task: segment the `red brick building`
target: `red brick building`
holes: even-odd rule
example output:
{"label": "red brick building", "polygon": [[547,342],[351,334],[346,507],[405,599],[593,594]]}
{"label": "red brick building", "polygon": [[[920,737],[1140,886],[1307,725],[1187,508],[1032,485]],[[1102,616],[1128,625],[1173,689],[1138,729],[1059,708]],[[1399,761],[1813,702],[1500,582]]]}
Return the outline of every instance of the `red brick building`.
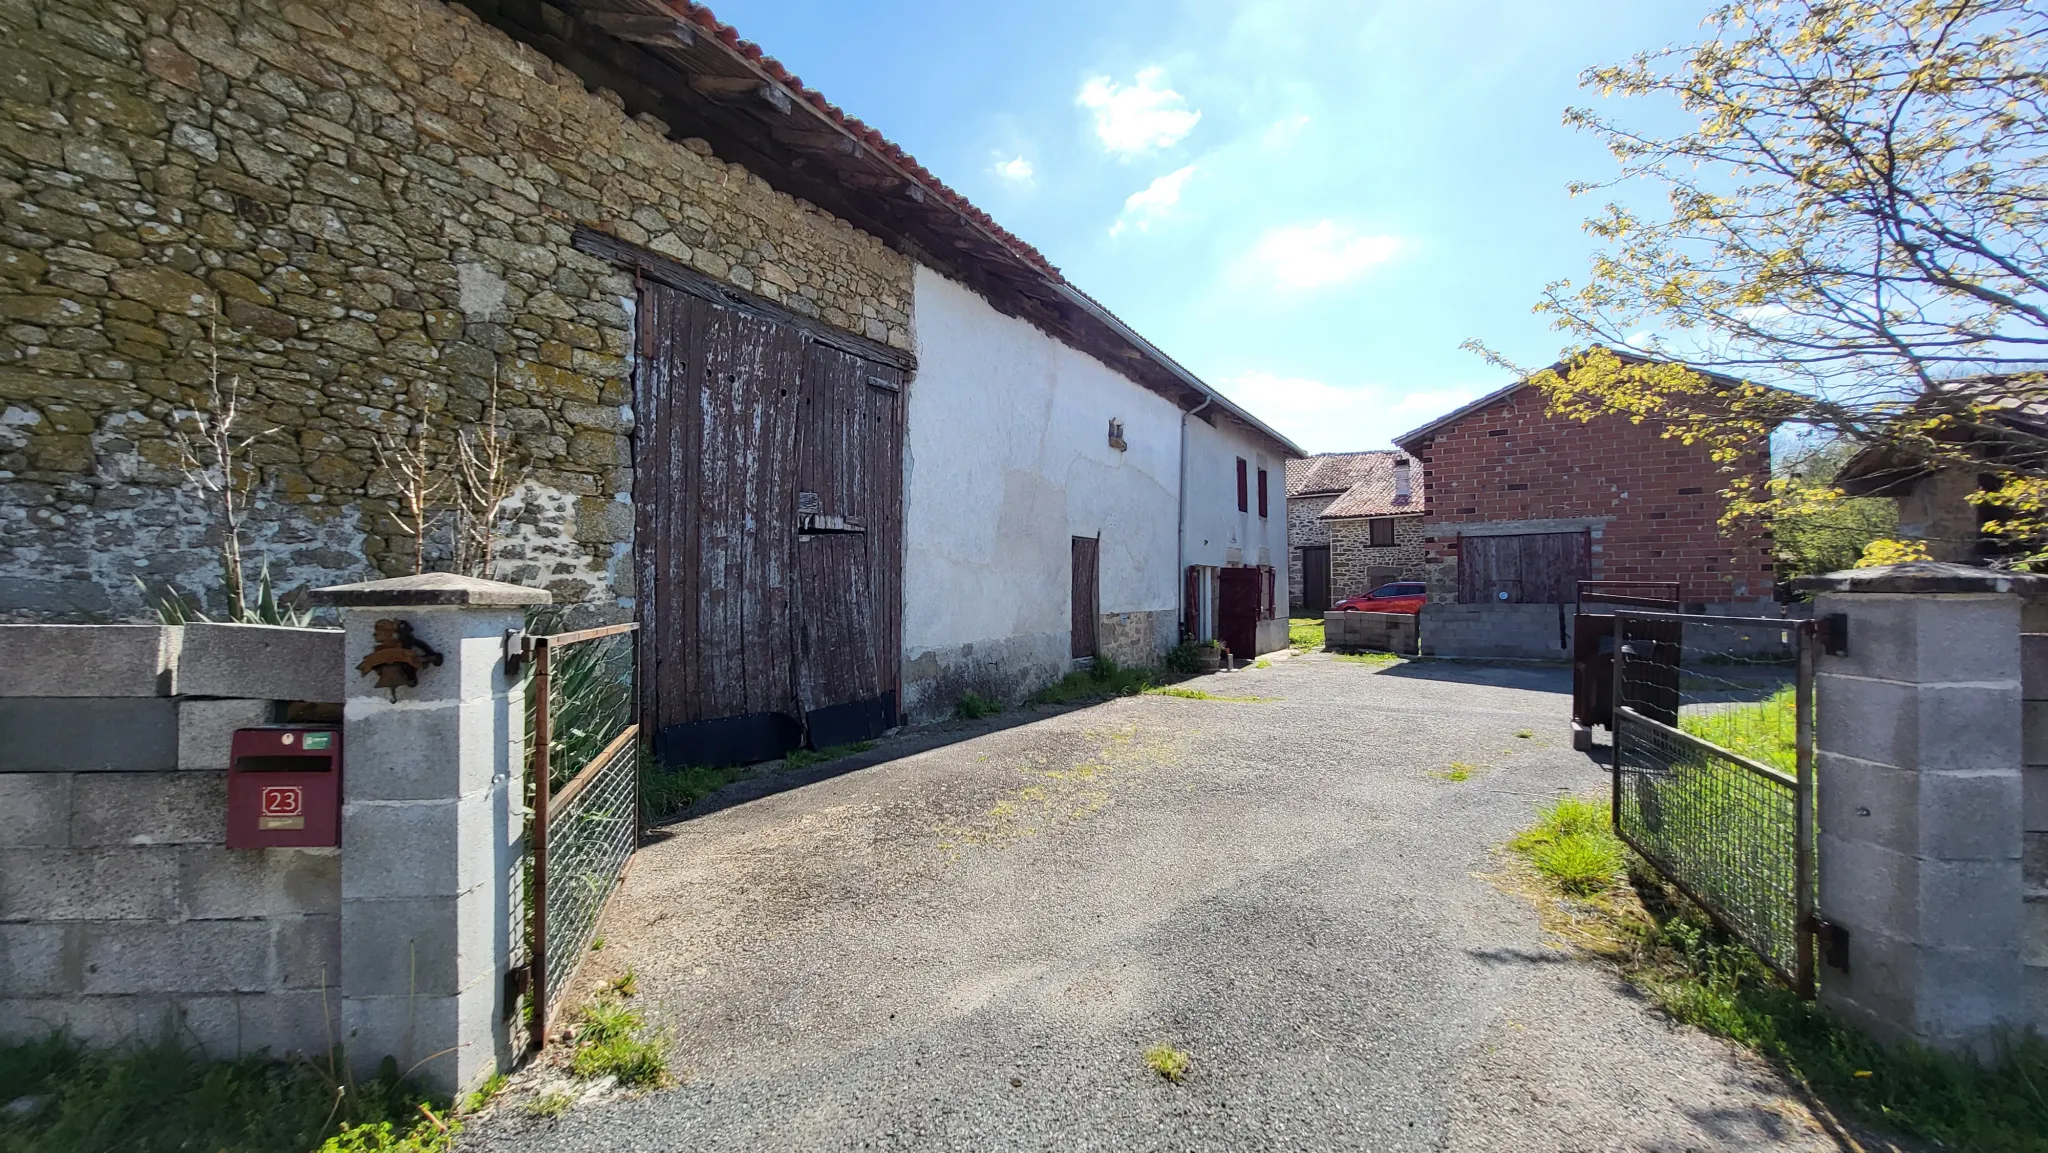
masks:
{"label": "red brick building", "polygon": [[[1471,603],[1569,603],[1578,579],[1678,581],[1686,605],[1744,603],[1773,598],[1774,569],[1769,538],[1761,524],[1721,527],[1729,476],[1710,459],[1707,447],[1661,436],[1659,426],[1615,417],[1586,422],[1548,413],[1542,391],[1519,382],[1395,438],[1396,445],[1414,455],[1423,474],[1425,567],[1432,601]],[[1759,484],[1769,477],[1768,448],[1747,463]]]}

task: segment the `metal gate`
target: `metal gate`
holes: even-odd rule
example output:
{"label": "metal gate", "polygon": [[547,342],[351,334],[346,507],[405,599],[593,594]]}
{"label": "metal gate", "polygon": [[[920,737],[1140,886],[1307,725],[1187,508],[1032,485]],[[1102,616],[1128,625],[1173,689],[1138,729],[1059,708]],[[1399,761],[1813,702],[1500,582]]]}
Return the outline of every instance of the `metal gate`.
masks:
{"label": "metal gate", "polygon": [[1616,610],[1615,617],[1612,813],[1616,833],[1732,935],[1743,941],[1804,998],[1814,996],[1815,876],[1813,842],[1813,621]]}
{"label": "metal gate", "polygon": [[527,956],[525,985],[530,1007],[529,1043],[535,1050],[545,1045],[550,1017],[594,936],[602,909],[630,861],[639,837],[638,772],[641,742],[635,677],[638,623],[524,637],[516,664],[531,662],[527,693],[528,800],[530,811],[526,880]]}

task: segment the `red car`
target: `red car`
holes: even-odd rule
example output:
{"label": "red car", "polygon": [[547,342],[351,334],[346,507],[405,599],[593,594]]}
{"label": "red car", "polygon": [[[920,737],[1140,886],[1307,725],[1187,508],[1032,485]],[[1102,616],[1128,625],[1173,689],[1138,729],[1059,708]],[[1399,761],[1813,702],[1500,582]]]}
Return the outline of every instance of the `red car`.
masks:
{"label": "red car", "polygon": [[1427,600],[1425,584],[1418,582],[1400,582],[1382,586],[1363,595],[1346,598],[1335,603],[1331,611],[1357,611],[1404,614],[1418,614]]}

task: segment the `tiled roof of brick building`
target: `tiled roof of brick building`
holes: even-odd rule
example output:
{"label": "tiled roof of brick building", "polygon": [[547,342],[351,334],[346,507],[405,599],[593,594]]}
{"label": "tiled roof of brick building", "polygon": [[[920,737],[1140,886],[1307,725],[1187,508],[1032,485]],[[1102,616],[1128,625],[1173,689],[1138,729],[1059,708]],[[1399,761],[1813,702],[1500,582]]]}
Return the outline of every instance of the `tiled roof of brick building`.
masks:
{"label": "tiled roof of brick building", "polygon": [[[1289,499],[1334,494],[1342,494],[1318,515],[1323,519],[1421,514],[1421,502],[1412,489],[1409,495],[1397,495],[1395,462],[1410,460],[1406,453],[1393,450],[1376,450],[1359,452],[1324,454],[1287,462],[1287,487]],[[1419,474],[1411,478],[1411,485],[1419,485]]]}

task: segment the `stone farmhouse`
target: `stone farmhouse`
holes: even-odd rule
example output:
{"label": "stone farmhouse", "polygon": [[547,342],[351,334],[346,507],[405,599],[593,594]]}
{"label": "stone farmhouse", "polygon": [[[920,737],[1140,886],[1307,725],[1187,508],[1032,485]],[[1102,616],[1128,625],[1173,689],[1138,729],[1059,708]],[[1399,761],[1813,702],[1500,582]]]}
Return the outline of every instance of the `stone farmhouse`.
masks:
{"label": "stone farmhouse", "polygon": [[[1611,415],[1587,422],[1549,413],[1543,394],[1519,381],[1394,438],[1420,465],[1423,478],[1422,561],[1432,604],[1569,604],[1579,580],[1677,582],[1688,610],[1773,600],[1776,567],[1762,526],[1721,524],[1728,478],[1704,447],[1662,437],[1656,424]],[[1767,448],[1743,463],[1760,485],[1769,476]]]}
{"label": "stone farmhouse", "polygon": [[585,620],[642,620],[646,719],[670,742],[731,759],[776,754],[815,731],[846,737],[949,711],[964,691],[1011,699],[1096,654],[1148,664],[1180,635],[1213,635],[1229,569],[1260,569],[1270,618],[1273,554],[1284,547],[1285,492],[1265,480],[1300,450],[1197,379],[1075,287],[1039,253],[697,5],[640,0],[538,3],[26,0],[0,7],[0,213],[0,619],[131,620],[148,615],[143,586],[220,604],[222,523],[190,478],[195,429],[233,396],[248,446],[248,560],[286,591],[463,564],[454,497],[409,516],[408,445],[445,481],[491,435],[509,451],[483,514],[489,542],[471,572],[546,588]]}
{"label": "stone farmhouse", "polygon": [[1422,547],[1423,504],[1414,484],[1414,462],[1404,451],[1375,451],[1321,454],[1288,464],[1290,580],[1290,607],[1298,612],[1322,613],[1335,601],[1363,593],[1394,580],[1424,580],[1424,551]]}

